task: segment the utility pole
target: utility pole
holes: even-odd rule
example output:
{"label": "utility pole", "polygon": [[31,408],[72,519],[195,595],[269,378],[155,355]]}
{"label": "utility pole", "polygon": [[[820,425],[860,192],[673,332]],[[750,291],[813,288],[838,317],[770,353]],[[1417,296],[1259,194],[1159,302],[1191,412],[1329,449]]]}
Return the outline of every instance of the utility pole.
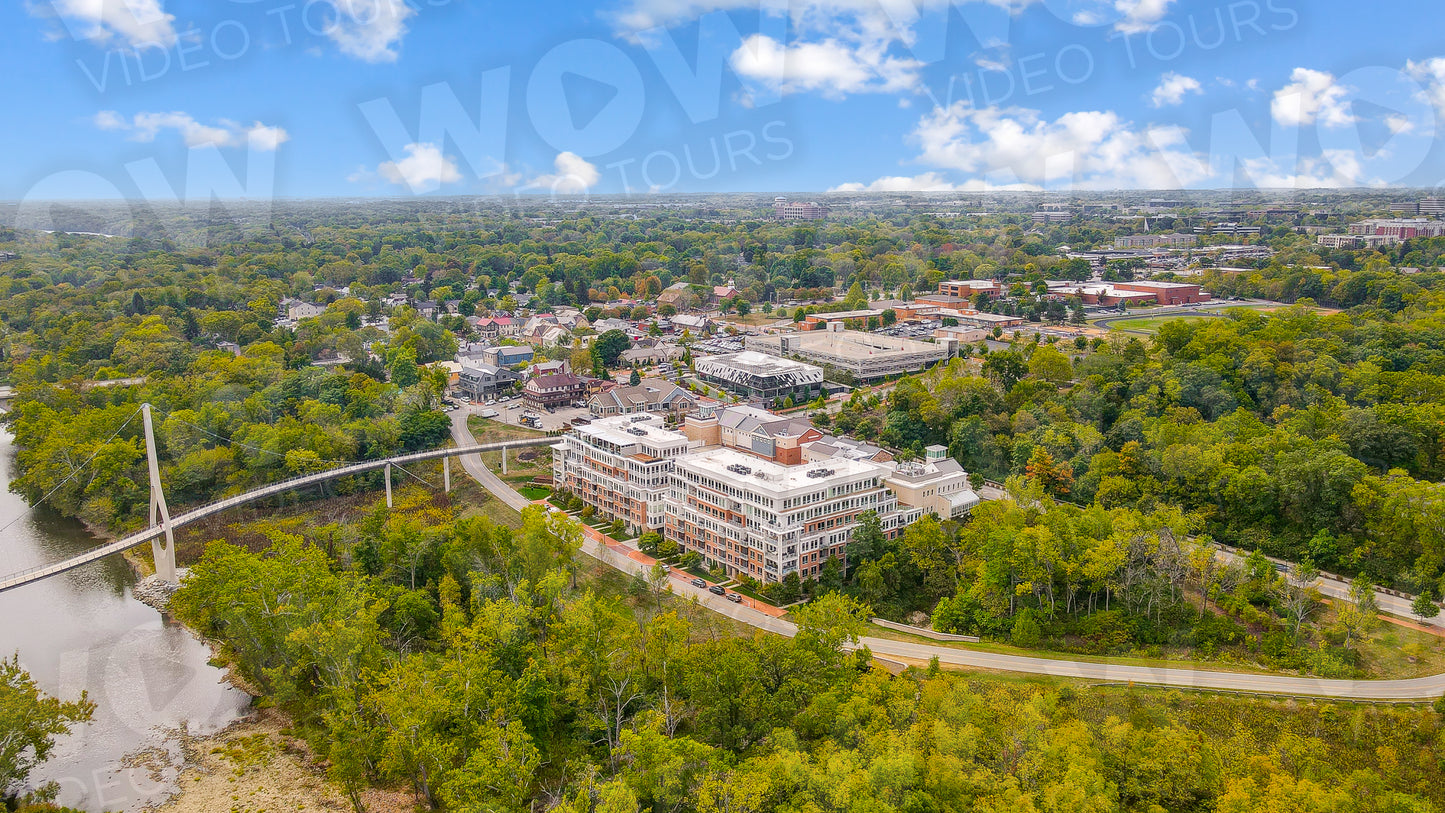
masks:
{"label": "utility pole", "polygon": [[169,513],[163,492],[159,471],[156,444],[154,438],[151,405],[145,402],[142,407],[150,486],[149,527],[156,528],[158,511],[164,531],[164,543],[160,535],[151,540],[156,575],[162,580],[173,584],[177,582],[173,532]]}

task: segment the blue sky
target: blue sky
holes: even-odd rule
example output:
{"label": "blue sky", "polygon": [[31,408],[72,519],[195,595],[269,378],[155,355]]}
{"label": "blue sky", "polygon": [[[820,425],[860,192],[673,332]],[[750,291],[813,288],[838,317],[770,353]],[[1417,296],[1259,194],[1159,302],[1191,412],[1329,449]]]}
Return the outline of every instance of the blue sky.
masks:
{"label": "blue sky", "polygon": [[2,5],[1,98],[10,126],[0,130],[0,198],[116,197],[171,198],[698,192],[796,193],[861,190],[1436,186],[1445,181],[1445,152],[1436,146],[1437,119],[1445,109],[1445,35],[1435,2],[1399,0],[1369,6],[1338,0],[624,0],[508,3],[444,0],[27,0]]}

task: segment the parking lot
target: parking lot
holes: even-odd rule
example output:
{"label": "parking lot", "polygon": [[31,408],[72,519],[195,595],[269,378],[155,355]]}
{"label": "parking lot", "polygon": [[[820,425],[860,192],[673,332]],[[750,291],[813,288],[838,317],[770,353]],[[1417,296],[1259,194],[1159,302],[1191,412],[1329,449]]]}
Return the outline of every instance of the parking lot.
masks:
{"label": "parking lot", "polygon": [[[571,407],[560,408],[553,412],[533,410],[525,405],[520,397],[514,397],[510,400],[490,404],[459,401],[461,409],[472,415],[480,415],[489,410],[494,410],[498,413],[490,419],[516,426],[526,426],[520,421],[524,414],[536,414],[541,420],[541,427],[531,427],[549,431],[553,430],[566,429],[573,418],[581,416],[590,417],[590,411],[586,408]],[[485,440],[478,437],[479,442]]]}

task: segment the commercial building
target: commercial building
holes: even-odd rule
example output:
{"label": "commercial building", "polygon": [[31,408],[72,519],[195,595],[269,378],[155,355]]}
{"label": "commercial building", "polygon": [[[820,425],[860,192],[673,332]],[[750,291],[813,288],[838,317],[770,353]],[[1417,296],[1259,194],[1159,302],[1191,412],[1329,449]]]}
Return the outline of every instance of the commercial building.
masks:
{"label": "commercial building", "polygon": [[829,330],[749,337],[746,341],[748,349],[780,357],[798,356],[813,364],[826,365],[851,373],[859,381],[874,381],[891,376],[924,370],[949,356],[948,350],[944,345],[848,330]]}
{"label": "commercial building", "polygon": [[709,356],[695,359],[694,370],[700,378],[744,397],[771,399],[791,397],[797,402],[812,400],[822,391],[823,372],[819,367],[758,352],[743,351],[729,354]]}
{"label": "commercial building", "polygon": [[1158,235],[1149,234],[1139,235],[1120,236],[1115,238],[1113,243],[1115,248],[1156,248],[1160,247],[1179,248],[1194,247],[1198,242],[1197,236],[1189,234],[1181,234]]}
{"label": "commercial building", "polygon": [[[1409,239],[1445,236],[1445,221],[1416,218],[1375,218],[1348,224],[1347,233],[1353,235],[1384,238],[1374,242],[1385,245],[1394,245]],[[1372,241],[1366,241],[1367,245]]]}
{"label": "commercial building", "polygon": [[[985,292],[995,295],[1001,295],[1003,291],[1002,284],[992,280],[951,280],[939,282],[937,294],[965,299],[971,298],[974,293]],[[920,300],[926,297],[920,296]]]}
{"label": "commercial building", "polygon": [[509,369],[482,363],[468,363],[462,365],[456,386],[461,393],[472,400],[482,400],[493,397],[503,390],[511,387],[522,379],[518,374]]}
{"label": "commercial building", "polygon": [[527,381],[523,389],[523,399],[527,406],[537,410],[550,409],[570,404],[585,399],[589,393],[587,380],[571,374],[553,374],[533,377]]}
{"label": "commercial building", "polygon": [[774,202],[774,215],[776,219],[788,221],[812,221],[825,219],[829,212],[829,208],[810,202],[793,202],[784,197],[777,197]]}
{"label": "commercial building", "polygon": [[667,429],[659,416],[644,414],[600,418],[588,425],[576,427],[553,446],[553,474],[555,486],[576,495],[606,517],[620,520],[633,529],[661,529],[664,524],[664,502],[670,488],[674,462],[689,449],[690,441],[681,433]]}
{"label": "commercial building", "polygon": [[1361,248],[1365,246],[1366,236],[1362,235],[1342,234],[1320,234],[1317,239],[1318,244],[1327,248],[1342,249],[1348,249]]}
{"label": "commercial building", "polygon": [[877,309],[863,309],[865,310],[841,311],[826,313],[811,313],[805,316],[804,323],[807,329],[811,330],[832,324],[841,324],[852,322],[866,325],[870,319],[881,320],[885,311]]}
{"label": "commercial building", "polygon": [[1078,283],[1066,281],[1048,281],[1049,294],[1060,297],[1078,297],[1083,303],[1113,306],[1120,304],[1174,306],[1209,302],[1213,297],[1196,284],[1160,281],[1145,281],[1102,283]]}
{"label": "commercial building", "polygon": [[1066,210],[1050,210],[1046,211],[1037,211],[1032,214],[1032,222],[1035,224],[1050,224],[1069,223],[1073,218],[1073,213]]}
{"label": "commercial building", "polygon": [[483,350],[483,360],[495,366],[508,367],[518,364],[523,364],[532,361],[536,354],[533,348],[525,346],[500,346]]}
{"label": "commercial building", "polygon": [[731,578],[746,575],[766,583],[778,582],[795,572],[800,579],[817,578],[828,558],[839,558],[846,566],[846,547],[861,511],[876,511],[890,535],[922,516],[922,509],[899,507],[895,496],[882,483],[892,471],[882,464],[853,460],[836,460],[816,465],[787,466],[730,448],[716,448],[677,457],[670,492],[664,506],[666,537],[703,556],[708,565],[722,567]]}
{"label": "commercial building", "polygon": [[806,444],[821,440],[826,436],[806,419],[777,415],[764,409],[748,406],[732,406],[703,415],[689,416],[681,429],[688,438],[708,447],[717,446],[742,450],[785,465],[798,465],[804,461],[803,449]]}
{"label": "commercial building", "polygon": [[966,515],[980,503],[980,498],[970,485],[967,474],[957,461],[947,456],[947,448],[940,445],[926,447],[925,460],[899,462],[895,471],[885,479],[885,484],[897,497],[900,503],[921,508],[944,519],[958,519]]}
{"label": "commercial building", "polygon": [[683,414],[694,408],[697,403],[696,397],[688,391],[668,382],[658,379],[648,379],[636,386],[617,387],[609,391],[594,395],[589,402],[590,411],[595,416],[646,414]]}

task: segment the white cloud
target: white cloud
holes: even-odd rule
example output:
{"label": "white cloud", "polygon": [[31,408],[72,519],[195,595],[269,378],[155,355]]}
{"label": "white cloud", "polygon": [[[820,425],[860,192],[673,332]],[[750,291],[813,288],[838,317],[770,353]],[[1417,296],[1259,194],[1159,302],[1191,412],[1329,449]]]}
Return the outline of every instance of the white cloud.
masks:
{"label": "white cloud", "polygon": [[[747,10],[777,17],[788,16],[794,38],[784,44],[764,34],[749,35],[732,56],[732,65],[739,74],[779,92],[818,91],[835,97],[858,92],[895,92],[915,89],[919,84],[919,62],[891,50],[897,45],[910,45],[916,41],[915,27],[925,11],[947,10],[956,0],[632,0],[612,18],[621,34],[637,41],[654,28],[681,25],[713,11]],[[969,0],[1014,12],[1041,0]]]}
{"label": "white cloud", "polygon": [[335,9],[335,17],[323,32],[346,54],[368,62],[393,62],[399,57],[398,48],[408,29],[405,21],[418,12],[403,0],[330,0],[329,4]]}
{"label": "white cloud", "polygon": [[1336,78],[1330,73],[1300,67],[1291,73],[1291,83],[1276,91],[1271,104],[1272,115],[1277,122],[1286,126],[1310,125],[1317,121],[1324,126],[1335,127],[1352,123],[1355,119],[1345,104],[1346,88],[1336,83]]}
{"label": "white cloud", "polygon": [[920,163],[973,175],[993,186],[1023,185],[1091,189],[1136,188],[1176,188],[1196,183],[1210,176],[1206,162],[1188,149],[1184,131],[1176,127],[1140,130],[1111,111],[1083,111],[1067,113],[1050,122],[1034,109],[972,108],[961,101],[947,108],[936,108],[921,120],[914,134],[922,148]]}
{"label": "white cloud", "polygon": [[169,47],[176,44],[177,36],[174,26],[174,15],[165,12],[160,0],[51,0],[54,10],[78,36],[102,42],[117,40],[136,50],[151,47]]}
{"label": "white cloud", "polygon": [[1169,7],[1173,0],[1115,0],[1114,5],[1116,11],[1121,15],[1121,19],[1115,24],[1115,31],[1126,34],[1144,33],[1153,30],[1167,13]]}
{"label": "white cloud", "polygon": [[1418,62],[1411,60],[1406,63],[1405,72],[1412,78],[1424,85],[1424,93],[1426,98],[1441,114],[1445,116],[1445,58],[1437,57]]}
{"label": "white cloud", "polygon": [[583,194],[600,180],[600,172],[594,165],[572,152],[563,152],[558,154],[554,162],[555,172],[534,177],[526,184],[530,188],[543,188],[555,194]]}
{"label": "white cloud", "polygon": [[935,172],[928,172],[915,176],[896,176],[882,177],[866,185],[858,182],[845,183],[832,188],[828,192],[931,192],[954,191],[956,186]]}
{"label": "white cloud", "polygon": [[1393,135],[1408,134],[1414,130],[1414,125],[1407,116],[1397,114],[1387,115],[1385,119],[1386,125]]}
{"label": "white cloud", "polygon": [[248,126],[224,119],[214,124],[203,124],[188,114],[180,112],[139,112],[128,120],[116,111],[102,110],[93,117],[93,123],[102,130],[130,132],[131,141],[152,142],[164,131],[173,130],[181,136],[188,147],[212,146],[219,147],[249,146],[257,150],[272,151],[289,139],[289,134],[282,128],[256,122]]}
{"label": "white cloud", "polygon": [[1244,161],[1244,169],[1255,186],[1261,188],[1286,188],[1301,189],[1324,188],[1348,188],[1379,185],[1380,181],[1365,181],[1363,168],[1358,157],[1354,152],[1346,150],[1324,150],[1321,156],[1316,158],[1299,158],[1293,168],[1279,166],[1277,162],[1267,158],[1260,158]]}
{"label": "white cloud", "polygon": [[802,43],[786,46],[765,35],[755,34],[746,38],[731,57],[731,65],[739,75],[766,85],[779,92],[818,91],[830,97],[840,97],[849,93],[872,92],[893,92],[913,88],[918,84],[920,63],[914,60],[889,57],[884,52],[884,47],[874,44],[845,44],[833,39],[815,43]]}
{"label": "white cloud", "polygon": [[388,182],[408,187],[414,193],[430,192],[443,184],[457,182],[461,177],[454,160],[443,153],[439,145],[429,143],[412,143],[405,146],[406,157],[398,161],[388,161],[380,164],[376,171]]}
{"label": "white cloud", "polygon": [[1162,75],[1160,85],[1153,91],[1151,101],[1154,107],[1159,108],[1168,105],[1177,105],[1181,103],[1186,95],[1192,93],[1203,93],[1201,84],[1197,79],[1170,72]]}

